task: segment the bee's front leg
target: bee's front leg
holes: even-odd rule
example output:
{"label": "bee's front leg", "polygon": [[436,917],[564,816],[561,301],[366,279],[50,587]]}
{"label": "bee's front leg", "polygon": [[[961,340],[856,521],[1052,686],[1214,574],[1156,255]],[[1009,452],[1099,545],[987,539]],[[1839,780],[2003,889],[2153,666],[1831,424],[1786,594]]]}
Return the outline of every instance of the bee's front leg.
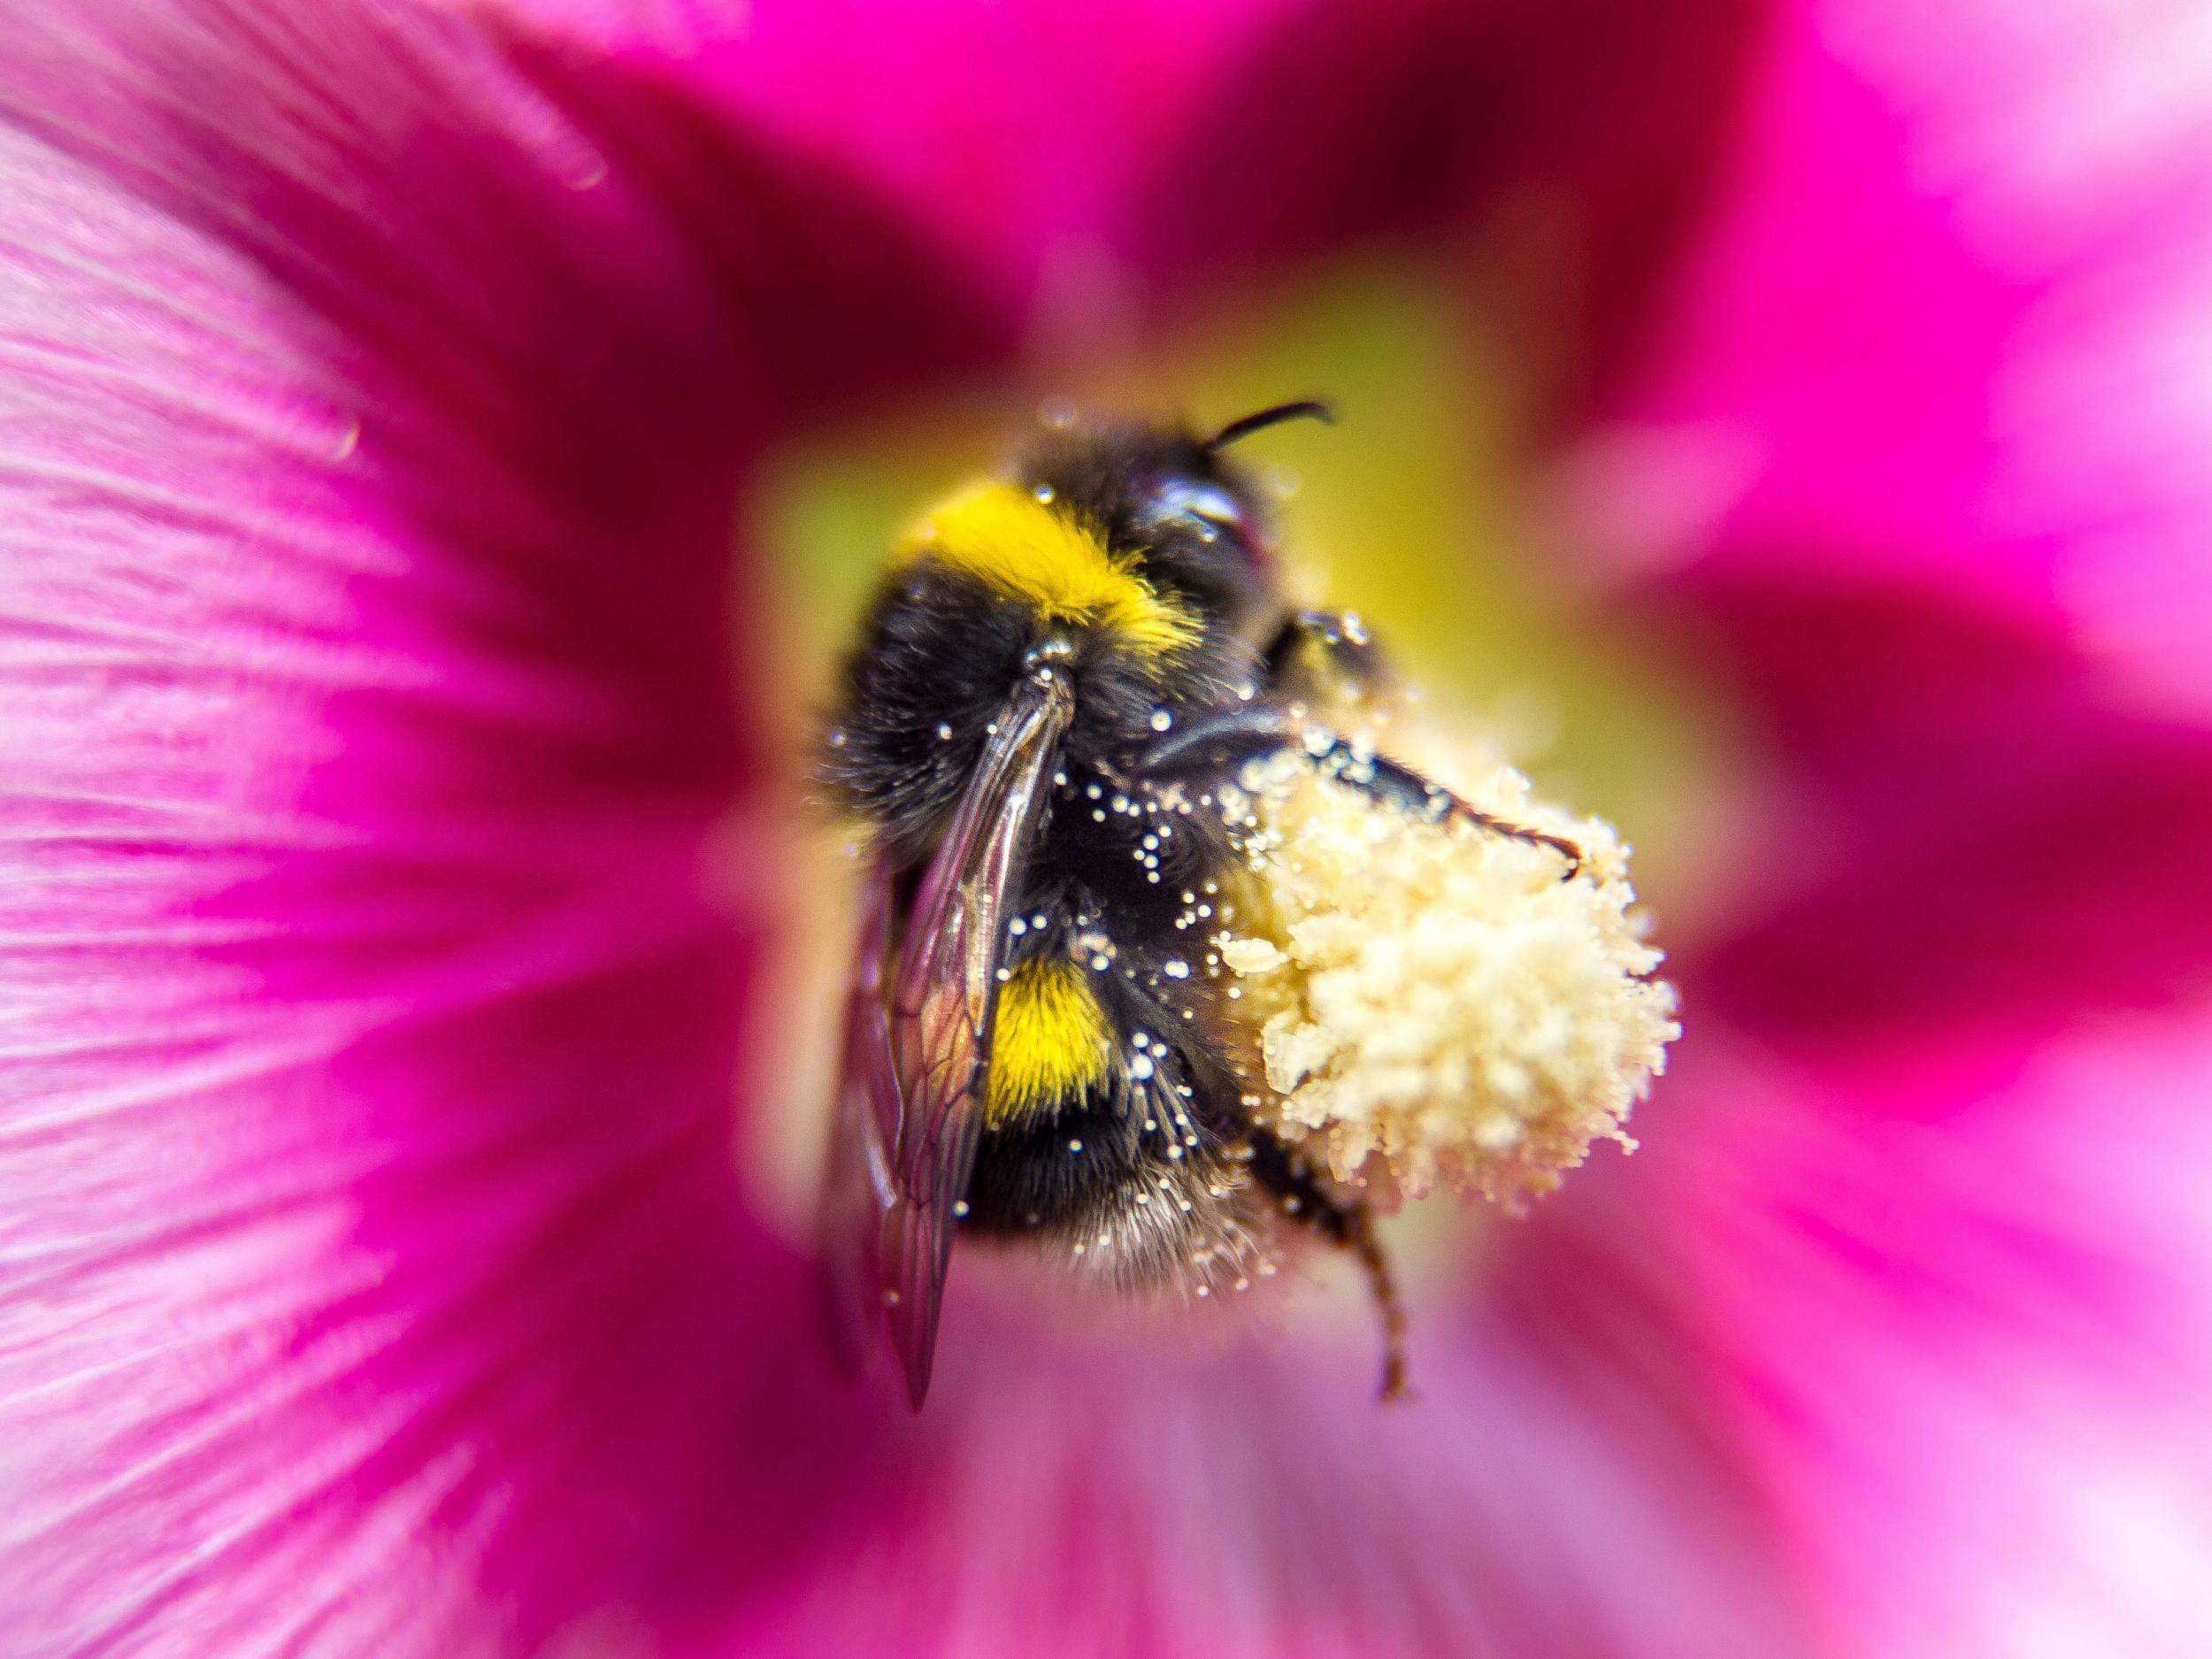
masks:
{"label": "bee's front leg", "polygon": [[1494,834],[1558,851],[1568,862],[1563,879],[1571,879],[1581,869],[1583,854],[1577,843],[1481,811],[1410,767],[1380,754],[1364,754],[1349,740],[1305,720],[1277,703],[1236,704],[1202,715],[1150,745],[1137,759],[1136,775],[1162,782],[1194,771],[1233,777],[1248,762],[1298,748],[1341,783],[1411,812],[1436,819],[1458,818]]}

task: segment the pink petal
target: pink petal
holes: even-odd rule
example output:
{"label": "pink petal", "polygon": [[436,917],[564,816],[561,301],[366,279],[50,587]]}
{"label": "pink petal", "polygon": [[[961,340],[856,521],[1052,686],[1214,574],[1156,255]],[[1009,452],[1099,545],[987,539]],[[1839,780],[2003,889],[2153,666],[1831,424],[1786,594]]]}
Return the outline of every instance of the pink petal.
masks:
{"label": "pink petal", "polygon": [[[1548,5],[1422,4],[1380,8],[1334,0],[1148,0],[1101,14],[1079,0],[1010,8],[984,0],[903,9],[858,0],[770,0],[741,8],[712,0],[642,7],[624,0],[507,0],[507,4],[626,62],[667,65],[723,107],[879,186],[1035,316],[1048,349],[1085,359],[1126,340],[1148,319],[1184,330],[1219,298],[1380,237],[1425,237],[1449,260],[1480,242],[1468,277],[1493,300],[1511,299],[1536,356],[1575,388],[1617,367],[1702,196],[1733,113],[1762,10],[1757,0],[1702,0],[1695,6],[1624,7],[1610,0]],[[1498,273],[1502,239],[1537,268]]]}
{"label": "pink petal", "polygon": [[845,1523],[788,1586],[790,1601],[744,1652],[833,1656],[881,1652],[888,1630],[902,1651],[977,1655],[1388,1655],[1497,1652],[1525,1659],[1690,1652],[1809,1652],[1808,1630],[1754,1483],[1724,1434],[1689,1310],[1671,1285],[1661,1240],[1607,1206],[1602,1233],[1563,1214],[1537,1238],[1499,1237],[1495,1282],[1466,1299],[1432,1281],[1417,1299],[1417,1402],[1394,1412],[1375,1404],[1375,1334],[1354,1286],[1334,1298],[1294,1286],[1304,1316],[1286,1336],[1240,1325],[1206,1307],[1149,1330],[1012,1276],[970,1251],[928,1414],[882,1449]]}
{"label": "pink petal", "polygon": [[529,1652],[580,1622],[672,1633],[753,1596],[865,1454],[864,1432],[818,1444],[807,1266],[749,1220],[732,1154],[732,1072],[760,900],[710,884],[710,840],[754,786],[733,689],[729,525],[747,447],[803,414],[987,344],[975,313],[861,194],[709,119],[670,85],[493,44],[447,15],[395,9],[106,5],[16,13],[0,31],[0,280],[4,852],[0,1207],[0,1648],[15,1655]]}
{"label": "pink petal", "polygon": [[1017,7],[975,0],[920,7],[882,6],[869,0],[771,0],[741,7],[705,0],[647,7],[619,0],[527,0],[512,7],[620,62],[666,65],[749,127],[757,126],[883,189],[953,250],[997,274],[1010,293],[1026,297],[1056,262],[1095,257],[1106,226],[1137,180],[1183,161],[1179,142],[1194,109],[1295,0],[1141,0],[1105,14],[1082,0],[1053,0]]}
{"label": "pink petal", "polygon": [[1678,961],[1692,1005],[1773,1038],[1837,1056],[1880,1046],[1955,1050],[1970,1040],[2016,1052],[2094,1007],[2171,1008],[2198,995],[2212,911],[2212,737],[2200,728],[2115,710],[2073,642],[1901,586],[1709,570],[1686,577],[1676,592],[1693,599],[1701,660],[1757,715],[1777,759],[1767,786],[1788,805],[1747,849],[1731,897],[1744,919]]}
{"label": "pink petal", "polygon": [[1596,0],[1534,5],[1429,3],[1385,7],[1331,0],[1296,8],[1252,46],[1202,106],[1185,142],[1127,211],[1125,238],[1160,288],[1156,303],[1171,319],[1221,292],[1245,293],[1255,277],[1379,241],[1408,242],[1429,257],[1464,263],[1464,283],[1540,383],[1522,391],[1578,394],[1617,371],[1645,324],[1654,288],[1690,229],[1727,143],[1764,9],[1755,0],[1638,7]]}
{"label": "pink petal", "polygon": [[2212,309],[2212,40],[2190,6],[1924,7],[1880,0],[1827,0],[1798,7],[1766,51],[1753,113],[1715,221],[1653,331],[1653,362],[1614,425],[1594,436],[1578,472],[1586,541],[1623,559],[1670,568],[1692,558],[1932,584],[2032,622],[2046,616],[2083,640],[2110,699],[2200,719],[2212,706],[2203,619],[2212,616],[2212,492],[2200,462],[2212,423],[2201,365]]}
{"label": "pink petal", "polygon": [[1685,1272],[1732,1353],[1744,1436],[1773,1480],[1781,1524],[1807,1553],[1827,1621],[1851,1653],[1911,1659],[1985,1654],[2126,1653],[2157,1659],[2205,1650],[2202,1564],[2212,1547],[2212,1451],[2201,1406],[2212,1378],[2212,1334],[2202,1293],[2212,1255],[2201,1201],[2212,1161],[2201,1099],[2212,1033],[2200,1020],[2173,1025],[2116,1021],[2051,1047],[2015,1075],[1950,1094],[1940,1110],[1898,1118],[1899,1099],[1929,1094],[1924,1075],[1889,1075],[1847,1085],[1776,1073],[1738,1056],[1687,1082],[1705,1103],[1695,1135],[1673,1135],[1663,1156],[1693,1227]]}
{"label": "pink petal", "polygon": [[[1894,1563],[1867,1547],[1871,1506],[1824,1530],[1820,1497],[1855,1480],[1947,1516],[1938,1437],[1918,1434],[1933,1479],[1813,1459],[1754,1409],[1769,1397],[1824,1425],[1848,1409],[1788,1363],[1793,1325],[1706,1251],[1755,1230],[1759,1195],[1816,1183],[1821,1161],[1741,1150],[1754,1194],[1681,1236],[1657,1217],[1720,1186],[1661,1194],[1641,1163],[1589,1171],[1586,1197],[1509,1240],[1461,1313],[1425,1297],[1426,1414],[1375,1419],[1363,1326],[1216,1356],[1038,1330],[1033,1294],[1000,1309],[971,1274],[933,1416],[910,1426],[820,1377],[796,1260],[751,1221],[730,1162],[727,1089],[757,915],[753,894],[706,891],[703,846],[749,779],[720,605],[729,504],[749,445],[872,383],[989,349],[1002,337],[862,194],[704,112],[650,53],[576,59],[526,35],[495,50],[452,19],[204,7],[184,21],[122,7],[12,23],[0,100],[14,117],[0,339],[26,362],[9,384],[7,775],[30,783],[10,822],[9,1114],[0,1123],[0,1469],[4,1645],[28,1653],[1002,1652],[1315,1653],[1809,1652],[1804,1590],[1841,1624]],[[968,84],[942,98],[928,143],[856,121],[881,70],[840,88],[794,74],[778,127],[911,194],[963,201],[984,263],[1022,277],[1033,247],[1090,221],[1153,138],[1047,204]],[[850,27],[798,54],[878,50]],[[1960,1572],[1932,1541],[1916,1586]],[[1794,1583],[1792,1545],[1830,1576]]]}

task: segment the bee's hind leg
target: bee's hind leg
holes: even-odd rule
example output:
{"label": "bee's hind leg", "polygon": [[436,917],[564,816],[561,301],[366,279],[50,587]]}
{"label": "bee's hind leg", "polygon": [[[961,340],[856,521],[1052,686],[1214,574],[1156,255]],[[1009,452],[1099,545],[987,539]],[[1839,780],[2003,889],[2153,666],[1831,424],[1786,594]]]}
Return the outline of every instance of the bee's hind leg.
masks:
{"label": "bee's hind leg", "polygon": [[1250,1169],[1257,1184],[1278,1199],[1284,1212],[1320,1238],[1351,1253],[1361,1264],[1382,1323],[1384,1350],[1379,1399],[1386,1405],[1410,1398],[1406,1347],[1407,1318],[1388,1257],[1376,1233],[1372,1214],[1363,1202],[1339,1200],[1323,1187],[1309,1164],[1268,1132],[1261,1130],[1252,1133]]}
{"label": "bee's hind leg", "polygon": [[1484,813],[1411,768],[1385,756],[1362,754],[1348,740],[1294,716],[1289,710],[1271,703],[1233,705],[1201,717],[1151,744],[1140,757],[1135,770],[1140,777],[1164,780],[1196,769],[1233,775],[1248,762],[1297,748],[1345,785],[1414,813],[1438,820],[1456,818],[1498,835],[1556,851],[1568,861],[1562,879],[1571,879],[1582,868],[1583,854],[1576,842]]}

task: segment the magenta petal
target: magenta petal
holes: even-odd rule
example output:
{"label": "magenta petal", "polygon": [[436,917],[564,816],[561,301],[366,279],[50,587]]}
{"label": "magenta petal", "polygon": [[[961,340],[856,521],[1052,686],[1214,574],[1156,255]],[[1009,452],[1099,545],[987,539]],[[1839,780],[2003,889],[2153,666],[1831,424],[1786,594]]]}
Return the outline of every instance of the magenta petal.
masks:
{"label": "magenta petal", "polygon": [[[1419,1299],[1417,1402],[1397,1412],[1376,1405],[1373,1335],[1356,1295],[1342,1300],[1343,1325],[1197,1355],[1156,1333],[1131,1335],[1081,1309],[1027,1306],[992,1325],[973,1299],[950,1315],[957,1333],[925,1418],[881,1450],[872,1480],[855,1485],[842,1524],[789,1583],[789,1605],[733,1652],[839,1659],[897,1650],[1009,1659],[1042,1652],[1182,1659],[1393,1659],[1493,1652],[1525,1659],[1655,1659],[1663,1654],[1815,1652],[1757,1485],[1724,1430],[1696,1326],[1647,1234],[1579,1233],[1570,1222],[1524,1252],[1502,1239],[1497,1282],[1478,1304],[1455,1312],[1440,1293]],[[1328,1299],[1302,1286],[1308,1310]]]}
{"label": "magenta petal", "polygon": [[1675,591],[1694,601],[1703,659],[1759,717],[1780,761],[1770,786],[1788,808],[1767,830],[1744,881],[1749,923],[1678,962],[1691,1002],[1745,1028],[1838,1054],[1879,1043],[1956,1048],[1970,1041],[2016,1049],[2096,1007],[2170,1008],[2199,994],[2212,905],[2212,734],[2112,709],[2075,643],[1908,588],[1773,574],[1761,580],[1708,569],[1686,575]]}
{"label": "magenta petal", "polygon": [[749,1220],[733,1156],[733,1064],[760,910],[757,865],[710,846],[755,786],[737,723],[729,526],[748,446],[872,381],[924,372],[987,340],[973,313],[864,196],[709,119],[666,84],[572,66],[436,12],[118,4],[12,13],[0,29],[0,1649],[11,1654],[497,1654],[643,1632],[673,1640],[755,1597],[864,1450],[865,1433],[817,1440],[806,1267]]}
{"label": "magenta petal", "polygon": [[625,63],[666,65],[722,106],[880,187],[941,238],[1090,350],[1137,299],[1185,325],[1209,289],[1248,290],[1251,280],[1384,235],[1455,238],[1491,214],[1529,216],[1543,227],[1545,328],[1561,334],[1577,380],[1617,367],[1660,273],[1692,219],[1726,137],[1764,5],[1754,0],[1639,8],[1601,0],[1539,6],[1422,4],[1379,8],[1331,0],[1148,0],[1101,12],[1079,0],[1007,6],[986,0],[907,7],[837,0],[639,6],[622,0],[507,0],[507,5]]}
{"label": "magenta petal", "polygon": [[2191,8],[1946,9],[1829,0],[1796,8],[1765,50],[1736,169],[1652,336],[1641,388],[1592,443],[1581,543],[1664,569],[1694,560],[1916,581],[2032,622],[2047,617],[2080,638],[2116,699],[2202,719],[2212,703],[2204,672],[2212,598],[2212,488],[2201,463],[2212,422],[2198,366],[2212,309],[2212,59]]}
{"label": "magenta petal", "polygon": [[964,257],[997,274],[1008,293],[1026,296],[1057,262],[1097,257],[1106,227],[1138,182],[1172,163],[1192,115],[1275,18],[1295,8],[1294,0],[1140,0],[1103,12],[1086,0],[1051,0],[1016,6],[972,0],[914,7],[855,0],[762,0],[739,8],[713,3],[641,6],[617,0],[524,0],[516,9],[620,62],[664,65],[744,123],[771,132],[881,189]]}
{"label": "magenta petal", "polygon": [[1731,1358],[1743,1445],[1755,1448],[1842,1653],[1896,1659],[2100,1651],[2174,1659],[2205,1650],[2202,1565],[2212,1548],[2212,1456],[2201,1404],[2212,1382],[2212,1336],[2202,1291],[2212,1257],[2201,1198],[2212,1143],[2202,1102],[2212,1033],[2197,1021],[2113,1022],[2051,1046],[2011,1077],[1948,1094],[1944,1110],[1899,1119],[1894,1099],[1929,1092],[1924,1071],[1870,1076],[1847,1086],[1735,1064],[1684,1077],[1704,1103],[1694,1129],[1661,1146],[1689,1246],[1679,1268]]}
{"label": "magenta petal", "polygon": [[1211,288],[1243,289],[1253,275],[1380,240],[1425,239],[1423,252],[1468,261],[1467,285],[1510,314],[1494,319],[1555,389],[1582,390],[1617,371],[1644,322],[1655,287],[1691,228],[1725,150],[1765,7],[1756,0],[1638,6],[1594,0],[1534,5],[1440,3],[1386,6],[1327,0],[1294,8],[1259,37],[1199,109],[1183,142],[1125,213],[1123,236],[1173,316]]}

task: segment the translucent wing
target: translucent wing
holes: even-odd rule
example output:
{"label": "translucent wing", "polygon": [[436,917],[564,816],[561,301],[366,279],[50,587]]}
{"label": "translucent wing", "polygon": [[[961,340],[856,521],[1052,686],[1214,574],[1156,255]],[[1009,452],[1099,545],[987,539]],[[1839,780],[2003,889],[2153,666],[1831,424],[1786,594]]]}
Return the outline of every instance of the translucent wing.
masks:
{"label": "translucent wing", "polygon": [[912,1404],[918,1409],[926,1394],[953,1232],[953,1209],[969,1182],[982,1125],[981,1090],[996,999],[1002,909],[1034,826],[1051,760],[1072,710],[1064,680],[1025,681],[996,721],[980,762],[922,883],[903,941],[888,1014],[888,1050],[899,1110],[895,1133],[889,1135],[891,1202],[881,1229],[881,1298]]}
{"label": "translucent wing", "polygon": [[890,907],[890,872],[878,864],[864,889],[820,1217],[819,1256],[824,1269],[825,1314],[833,1356],[841,1370],[855,1376],[864,1369],[881,1318],[881,1240],[884,1220],[894,1202],[889,1150],[896,1135],[900,1105],[889,1046],[888,1011],[885,991]]}

